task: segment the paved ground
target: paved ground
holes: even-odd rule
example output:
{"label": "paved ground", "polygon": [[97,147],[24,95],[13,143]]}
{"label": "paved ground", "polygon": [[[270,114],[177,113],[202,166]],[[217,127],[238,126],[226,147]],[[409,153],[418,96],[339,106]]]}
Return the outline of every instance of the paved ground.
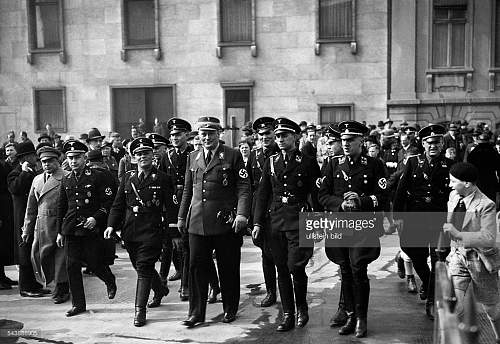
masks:
{"label": "paved ground", "polygon": [[[20,338],[17,343],[149,343],[368,343],[432,343],[432,323],[426,319],[423,302],[416,296],[407,293],[405,283],[397,277],[393,259],[397,249],[397,235],[383,237],[382,257],[370,265],[371,293],[369,316],[369,337],[361,340],[351,336],[339,336],[336,329],[328,328],[328,321],[336,309],[339,290],[339,278],[337,266],[327,260],[322,249],[318,248],[307,270],[310,277],[308,299],[310,306],[310,321],[306,328],[293,330],[287,333],[277,333],[275,329],[281,315],[278,305],[268,308],[258,308],[264,293],[259,251],[247,237],[242,250],[241,279],[241,298],[237,321],[231,324],[222,324],[222,303],[208,305],[207,324],[194,329],[187,329],[179,323],[186,318],[188,303],[180,302],[176,292],[180,281],[170,283],[171,293],[160,308],[148,311],[148,323],[144,328],[133,327],[133,314],[136,276],[125,251],[119,250],[119,257],[112,269],[117,276],[118,292],[114,300],[107,300],[104,284],[95,277],[86,276],[84,280],[87,296],[87,313],[68,319],[64,315],[70,304],[54,305],[49,298],[32,299],[20,298],[17,288],[0,292],[0,318],[28,329],[40,330],[34,338]],[[17,271],[12,267],[6,271],[9,277],[17,279]]]}

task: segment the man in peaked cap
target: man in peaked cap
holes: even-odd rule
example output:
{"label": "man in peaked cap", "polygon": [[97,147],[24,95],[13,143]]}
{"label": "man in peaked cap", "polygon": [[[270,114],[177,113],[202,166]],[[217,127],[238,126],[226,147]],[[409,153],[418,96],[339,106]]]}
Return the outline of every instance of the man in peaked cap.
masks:
{"label": "man in peaked cap", "polygon": [[68,141],[62,146],[71,172],[62,179],[58,205],[58,233],[56,241],[59,247],[65,247],[66,264],[72,298],[72,308],[66,312],[66,316],[71,317],[86,311],[86,303],[81,269],[83,260],[89,269],[107,285],[108,299],[114,299],[116,292],[115,277],[103,258],[104,245],[102,235],[108,214],[114,198],[114,193],[111,187],[107,185],[105,176],[99,170],[88,168],[85,155],[89,148],[83,143],[78,141]]}
{"label": "man in peaked cap", "polygon": [[100,131],[96,128],[91,128],[89,131],[86,141],[89,147],[89,150],[100,150],[103,141],[105,137],[105,136],[101,135]]}
{"label": "man in peaked cap", "polygon": [[[294,122],[281,116],[274,121],[274,131],[280,152],[270,156],[264,163],[260,185],[256,197],[254,220],[253,239],[257,239],[262,235],[269,238],[271,250],[278,274],[278,284],[283,312],[283,317],[277,328],[279,332],[288,331],[295,327],[295,311],[297,307],[297,327],[304,327],[309,320],[307,299],[307,283],[308,279],[305,268],[313,252],[313,247],[299,247],[299,214],[302,209],[318,209],[316,181],[320,176],[320,171],[316,159],[302,154],[295,144],[300,134],[300,127]],[[308,199],[309,195],[313,205],[308,205]]]}
{"label": "man in peaked cap", "polygon": [[54,282],[55,286],[52,295],[54,303],[59,304],[69,300],[69,288],[65,257],[63,248],[57,247],[56,241],[57,235],[57,216],[53,210],[57,209],[59,197],[61,191],[60,187],[62,179],[69,173],[61,168],[59,160],[60,152],[55,148],[43,144],[37,151],[44,172],[35,177],[30,189],[24,221],[22,237],[23,242],[27,244],[33,240],[31,251],[32,264],[38,283],[46,286]]}
{"label": "man in peaked cap", "polygon": [[[410,258],[418,275],[422,281],[420,296],[422,300],[427,299],[426,306],[426,313],[430,320],[434,318],[434,267],[438,257],[435,251],[440,231],[445,218],[441,215],[431,216],[419,216],[417,221],[411,213],[428,212],[445,214],[447,210],[447,203],[449,192],[449,171],[453,162],[442,155],[443,144],[442,139],[447,129],[440,125],[431,124],[421,129],[418,135],[424,149],[424,153],[408,159],[404,168],[394,196],[394,217],[401,220],[400,229],[403,224],[405,229],[400,234],[400,244],[402,249]],[[431,270],[427,264],[427,258],[431,256]]]}
{"label": "man in peaked cap", "polygon": [[381,160],[366,156],[362,151],[363,137],[368,132],[368,128],[361,123],[354,121],[346,121],[338,124],[345,156],[330,161],[326,169],[325,176],[319,191],[319,199],[325,210],[335,212],[376,212],[378,219],[374,230],[356,232],[342,248],[327,241],[325,251],[329,259],[340,266],[342,282],[341,289],[345,310],[348,316],[347,322],[339,329],[339,334],[343,335],[354,334],[358,338],[367,336],[367,320],[370,286],[367,271],[368,265],[380,256],[380,244],[379,237],[384,234],[381,213],[385,208],[388,196],[385,170]]}
{"label": "man in peaked cap", "polygon": [[202,144],[201,150],[190,152],[183,193],[178,215],[178,227],[181,232],[185,232],[187,227],[189,234],[190,256],[190,269],[189,314],[183,325],[190,327],[205,321],[209,277],[210,261],[214,249],[216,254],[222,292],[224,314],[222,322],[227,323],[233,322],[236,318],[240,294],[240,264],[242,239],[241,232],[246,230],[250,206],[250,179],[239,151],[221,144],[219,134],[221,128],[220,121],[213,117],[203,117],[198,120],[197,126]]}
{"label": "man in peaked cap", "polygon": [[[160,305],[162,297],[168,294],[168,288],[162,285],[160,277],[155,269],[155,264],[161,253],[163,226],[164,208],[168,212],[172,211],[171,203],[172,195],[172,186],[167,176],[153,165],[153,151],[154,145],[151,139],[142,137],[132,140],[130,150],[137,161],[137,171],[131,171],[127,172],[121,182],[108,219],[108,227],[104,234],[104,238],[110,238],[113,231],[125,219],[122,235],[130,259],[138,277],[136,290],[134,326],[140,327],[146,324],[146,306],[156,307]],[[152,288],[155,293],[152,301],[148,303],[149,292]]]}
{"label": "man in peaked cap", "polygon": [[[253,122],[253,130],[257,133],[260,143],[260,147],[250,153],[249,161],[249,165],[251,169],[251,178],[253,199],[252,206],[252,214],[251,218],[253,219],[256,210],[255,208],[256,196],[258,192],[264,166],[269,157],[279,152],[279,148],[275,142],[275,137],[273,129],[274,118],[270,117],[260,117]],[[270,231],[271,233],[269,218],[267,218],[264,224],[265,228],[263,234],[259,240],[253,242],[262,249],[262,266],[267,293],[265,297],[261,302],[261,307],[268,307],[276,303],[277,296],[276,279],[276,270],[270,246]]]}
{"label": "man in peaked cap", "polygon": [[42,285],[36,281],[36,279],[31,261],[31,249],[33,241],[31,237],[26,243],[21,242],[22,230],[30,190],[34,177],[41,172],[38,163],[35,148],[32,142],[30,141],[18,144],[17,149],[17,156],[18,160],[17,164],[7,177],[7,184],[9,192],[12,196],[13,208],[13,219],[16,237],[19,245],[17,250],[19,269],[19,292],[22,297],[39,297],[51,291],[43,289]]}

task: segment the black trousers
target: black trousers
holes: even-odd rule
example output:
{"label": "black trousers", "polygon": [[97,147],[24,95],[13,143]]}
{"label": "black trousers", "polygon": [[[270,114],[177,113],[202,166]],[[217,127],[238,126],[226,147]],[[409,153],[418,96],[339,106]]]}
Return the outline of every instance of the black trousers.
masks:
{"label": "black trousers", "polygon": [[111,285],[115,283],[115,277],[104,259],[103,240],[95,236],[83,236],[65,235],[64,245],[66,260],[66,265],[70,290],[72,297],[72,304],[76,307],[85,307],[86,305],[83,283],[81,268],[83,263],[86,263],[89,268],[94,272],[97,277],[104,281],[106,285]]}
{"label": "black trousers", "polygon": [[208,291],[208,286],[211,273],[209,264],[213,264],[212,255],[213,250],[215,250],[220,281],[220,285],[224,312],[235,314],[238,309],[240,294],[240,268],[242,237],[239,235],[231,232],[223,235],[207,236],[203,236],[189,233],[190,256],[189,283],[190,287],[189,298],[189,316],[195,316],[203,321],[205,320]]}
{"label": "black trousers", "polygon": [[313,248],[309,248],[299,247],[299,231],[273,231],[270,236],[270,246],[274,262],[276,266],[278,275],[278,284],[283,311],[285,313],[295,313],[295,304],[298,310],[307,310],[307,284],[308,278],[305,271],[306,266],[313,253]]}
{"label": "black trousers", "polygon": [[380,247],[327,247],[325,250],[328,259],[339,265],[341,274],[341,288],[345,312],[354,312],[357,317],[366,319],[367,315],[370,291],[370,285],[367,270],[368,264],[380,256]]}
{"label": "black trousers", "polygon": [[262,234],[263,234],[263,239],[261,248],[262,254],[262,266],[264,278],[266,289],[268,293],[276,293],[276,275],[277,277],[276,269],[272,253],[271,242],[271,231],[270,224],[268,223]]}
{"label": "black trousers", "polygon": [[174,245],[174,240],[181,239],[177,237],[173,237],[168,231],[164,231],[162,242],[161,253],[160,262],[161,260],[160,271],[160,276],[162,281],[166,286],[168,279],[168,275],[170,268],[172,262],[176,271],[182,271],[182,249],[181,245]]}
{"label": "black trousers", "polygon": [[[137,279],[146,279],[151,280],[151,289],[157,294],[162,294],[163,283],[158,273],[155,269],[155,264],[160,256],[162,248],[161,243],[153,242],[138,242],[126,241],[125,246],[129,255],[132,264],[137,273]],[[146,294],[149,295],[149,289]]]}

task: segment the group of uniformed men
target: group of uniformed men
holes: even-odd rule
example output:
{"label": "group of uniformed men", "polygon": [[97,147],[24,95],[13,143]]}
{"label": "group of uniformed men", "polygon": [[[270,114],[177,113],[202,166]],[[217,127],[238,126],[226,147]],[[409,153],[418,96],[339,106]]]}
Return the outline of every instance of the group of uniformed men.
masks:
{"label": "group of uniformed men", "polygon": [[[191,130],[191,125],[183,119],[173,118],[168,123],[173,148],[159,153],[156,143],[165,143],[166,139],[156,134],[134,139],[128,148],[137,161],[137,169],[126,173],[117,190],[107,185],[100,171],[88,168],[85,163],[86,146],[78,141],[66,142],[63,149],[71,171],[61,182],[58,218],[59,223],[58,246],[64,246],[73,306],[67,313],[69,317],[86,311],[81,274],[81,262],[85,261],[92,271],[106,283],[109,299],[114,298],[116,291],[115,279],[108,266],[96,258],[94,241],[109,237],[119,228],[137,276],[134,325],[143,326],[146,322],[146,307],[157,307],[168,291],[154,267],[160,256],[166,223],[179,230],[184,251],[184,271],[180,290],[182,299],[189,298],[189,313],[183,324],[191,328],[205,321],[208,286],[214,272],[212,255],[215,251],[224,311],[223,322],[230,323],[236,319],[240,294],[240,266],[242,235],[251,225],[253,242],[262,249],[262,264],[267,293],[261,304],[264,308],[277,302],[276,273],[283,312],[277,331],[286,331],[306,325],[309,319],[307,297],[308,278],[305,268],[313,253],[313,248],[299,246],[299,213],[309,211],[352,212],[381,212],[389,201],[387,177],[383,162],[364,153],[363,140],[369,128],[358,122],[348,121],[329,126],[329,143],[332,154],[323,164],[321,171],[315,158],[302,153],[298,148],[301,127],[290,119],[261,117],[252,124],[262,145],[252,152],[246,169],[240,152],[221,143],[219,134],[222,129],[218,118],[202,116],[196,124],[202,147],[196,151],[186,141],[186,136]],[[367,333],[367,317],[370,288],[366,267],[380,255],[380,237],[385,231],[380,221],[376,231],[355,233],[348,247],[326,247],[328,259],[339,265],[342,279],[339,311],[332,320],[332,326],[340,326],[339,334],[365,337]],[[433,211],[446,211],[449,163],[440,153],[440,144],[445,128],[431,124],[418,132],[424,148],[424,153],[408,161],[397,188],[394,204],[396,210]],[[422,279],[425,296],[433,303],[432,270],[427,265],[428,254],[435,261],[434,249],[439,231],[433,224],[408,224],[404,231],[424,231],[421,247],[405,246],[405,236],[400,237],[403,249],[411,258],[417,272]],[[153,300],[147,304],[151,288],[154,292]]]}

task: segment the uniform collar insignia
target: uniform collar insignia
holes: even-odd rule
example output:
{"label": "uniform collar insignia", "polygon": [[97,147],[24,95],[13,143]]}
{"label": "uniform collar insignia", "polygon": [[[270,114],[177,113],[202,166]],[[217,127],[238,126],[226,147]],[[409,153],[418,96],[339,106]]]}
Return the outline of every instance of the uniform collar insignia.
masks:
{"label": "uniform collar insignia", "polygon": [[343,156],[339,158],[339,164],[341,164],[345,163],[346,158],[344,157],[346,156]]}
{"label": "uniform collar insignia", "polygon": [[302,158],[301,156],[297,154],[296,156],[296,160],[299,164],[300,162],[301,164]]}
{"label": "uniform collar insignia", "polygon": [[219,155],[219,159],[222,160],[224,159],[224,152],[220,152]]}

